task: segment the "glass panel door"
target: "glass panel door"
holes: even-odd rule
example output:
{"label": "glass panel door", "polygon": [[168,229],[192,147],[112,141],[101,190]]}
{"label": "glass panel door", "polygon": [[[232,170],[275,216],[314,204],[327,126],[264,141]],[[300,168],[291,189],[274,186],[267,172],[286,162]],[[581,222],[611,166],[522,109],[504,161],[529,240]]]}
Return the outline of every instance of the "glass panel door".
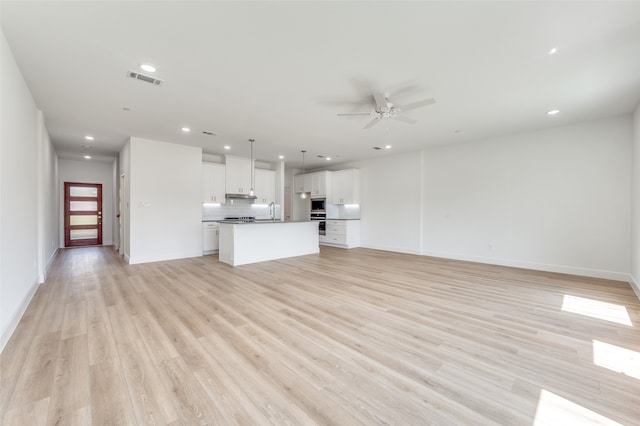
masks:
{"label": "glass panel door", "polygon": [[96,245],[102,244],[102,184],[97,184],[77,183],[65,182],[65,215],[64,219],[65,223],[65,247],[75,246]]}

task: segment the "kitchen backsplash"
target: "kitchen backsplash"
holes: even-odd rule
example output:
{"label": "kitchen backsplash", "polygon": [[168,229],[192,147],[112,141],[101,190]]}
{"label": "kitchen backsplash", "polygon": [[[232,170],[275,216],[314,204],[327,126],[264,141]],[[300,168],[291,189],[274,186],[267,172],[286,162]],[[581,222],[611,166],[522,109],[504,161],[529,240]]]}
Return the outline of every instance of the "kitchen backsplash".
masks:
{"label": "kitchen backsplash", "polygon": [[[254,217],[257,219],[272,219],[269,210],[269,205],[265,204],[255,204],[248,200],[238,199],[240,200],[233,200],[233,203],[215,204],[203,203],[202,218],[204,220],[220,220],[226,217],[243,217],[247,216]],[[276,205],[276,218],[280,219],[280,205]]]}
{"label": "kitchen backsplash", "polygon": [[327,219],[360,219],[360,205],[354,204],[342,205],[326,204],[326,215]]}

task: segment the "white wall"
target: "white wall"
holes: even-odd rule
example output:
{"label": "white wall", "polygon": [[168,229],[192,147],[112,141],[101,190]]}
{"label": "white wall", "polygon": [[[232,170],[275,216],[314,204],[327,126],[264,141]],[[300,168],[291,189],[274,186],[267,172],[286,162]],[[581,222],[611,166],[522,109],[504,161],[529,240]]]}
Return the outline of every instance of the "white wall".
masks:
{"label": "white wall", "polygon": [[632,211],[632,222],[631,227],[632,231],[631,264],[631,280],[637,295],[640,299],[640,105],[638,105],[633,116],[633,130],[632,183],[632,191],[631,195]]}
{"label": "white wall", "polygon": [[424,197],[425,201],[424,232],[425,254],[616,279],[626,280],[629,269],[630,233],[630,202],[632,121],[630,115],[544,131],[428,150],[424,154]]}
{"label": "white wall", "polygon": [[361,177],[361,213],[362,245],[371,248],[428,255],[623,280],[629,278],[631,251],[631,170],[632,120],[629,115],[538,132],[434,148],[406,154],[391,155],[384,153],[382,158],[341,164],[332,169],[359,168]]}
{"label": "white wall", "polygon": [[[38,194],[42,184],[50,174],[50,170],[41,174],[42,180],[38,179],[39,150],[38,111],[29,89],[16,63],[11,50],[2,31],[0,42],[0,349],[4,348],[37,288],[39,277],[39,270],[45,270],[38,262],[43,256],[44,251],[39,249],[38,230],[40,226],[46,227],[46,221],[39,221],[39,210],[47,208]],[[45,154],[43,150],[43,155],[50,159],[55,156],[51,151]],[[43,135],[42,140],[49,139]],[[47,132],[42,125],[42,131]]]}
{"label": "white wall", "polygon": [[380,158],[343,164],[332,169],[336,170],[355,168],[360,170],[361,210],[361,246],[370,248],[415,254],[421,254],[422,205],[421,152],[413,152],[389,156],[387,152],[381,152]]}
{"label": "white wall", "polygon": [[113,176],[114,170],[112,163],[105,163],[89,160],[81,161],[65,159],[58,159],[60,196],[59,194],[60,210],[59,228],[60,247],[64,246],[64,182],[87,183],[102,184],[102,207],[103,245],[112,245],[114,240],[113,235],[114,230],[113,225],[113,219],[115,215],[115,208],[113,198],[115,189]]}
{"label": "white wall", "polygon": [[60,246],[59,237],[59,223],[60,213],[58,175],[58,159],[46,128],[43,114],[39,110],[38,115],[38,199],[39,206],[38,211],[38,226],[39,266],[38,270],[40,283],[45,281],[47,271],[51,265]]}
{"label": "white wall", "polygon": [[130,209],[130,246],[129,263],[138,263],[199,256],[202,256],[202,198],[202,149],[198,148],[131,137],[130,142],[130,191],[129,195]]}

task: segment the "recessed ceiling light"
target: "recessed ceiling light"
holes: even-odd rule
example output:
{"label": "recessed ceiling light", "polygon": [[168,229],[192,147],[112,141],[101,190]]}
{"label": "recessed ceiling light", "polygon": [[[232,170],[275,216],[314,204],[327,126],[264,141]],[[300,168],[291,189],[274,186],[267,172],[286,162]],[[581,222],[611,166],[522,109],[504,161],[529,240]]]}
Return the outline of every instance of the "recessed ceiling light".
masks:
{"label": "recessed ceiling light", "polygon": [[94,137],[89,135],[85,136],[85,139],[88,140],[93,141],[94,139]]}
{"label": "recessed ceiling light", "polygon": [[549,50],[548,54],[551,55],[555,54],[556,52],[557,54],[558,49],[557,47],[553,47],[553,48]]}
{"label": "recessed ceiling light", "polygon": [[278,158],[280,159],[284,159],[284,156],[283,155],[279,155]]}
{"label": "recessed ceiling light", "polygon": [[331,160],[331,157],[326,157],[326,160],[329,161]]}
{"label": "recessed ceiling light", "polygon": [[384,147],[385,149],[389,149],[393,146],[389,145],[385,145]]}
{"label": "recessed ceiling light", "polygon": [[141,64],[140,67],[142,70],[153,73],[154,71],[155,73],[156,69],[153,65],[149,64]]}
{"label": "recessed ceiling light", "polygon": [[560,111],[556,109],[548,111],[545,113],[548,115],[555,115],[559,113]]}
{"label": "recessed ceiling light", "polygon": [[228,150],[232,148],[228,145],[224,145],[223,148],[226,150]]}
{"label": "recessed ceiling light", "polygon": [[90,159],[93,158],[89,155],[84,155],[84,158],[86,159]]}
{"label": "recessed ceiling light", "polygon": [[190,128],[186,127],[182,127],[181,130],[186,133],[190,132],[191,130]]}

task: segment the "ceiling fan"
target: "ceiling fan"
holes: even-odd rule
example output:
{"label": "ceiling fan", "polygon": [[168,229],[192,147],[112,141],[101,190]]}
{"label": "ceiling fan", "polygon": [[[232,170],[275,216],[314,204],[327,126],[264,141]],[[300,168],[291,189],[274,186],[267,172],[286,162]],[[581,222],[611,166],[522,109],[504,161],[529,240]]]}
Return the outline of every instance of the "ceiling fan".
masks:
{"label": "ceiling fan", "polygon": [[435,103],[435,99],[431,98],[403,105],[396,105],[390,102],[384,93],[376,92],[372,95],[375,102],[375,112],[347,113],[339,113],[338,116],[342,116],[373,115],[374,117],[363,129],[369,129],[384,119],[388,119],[393,118],[408,124],[415,124],[417,121],[401,114],[408,111]]}

